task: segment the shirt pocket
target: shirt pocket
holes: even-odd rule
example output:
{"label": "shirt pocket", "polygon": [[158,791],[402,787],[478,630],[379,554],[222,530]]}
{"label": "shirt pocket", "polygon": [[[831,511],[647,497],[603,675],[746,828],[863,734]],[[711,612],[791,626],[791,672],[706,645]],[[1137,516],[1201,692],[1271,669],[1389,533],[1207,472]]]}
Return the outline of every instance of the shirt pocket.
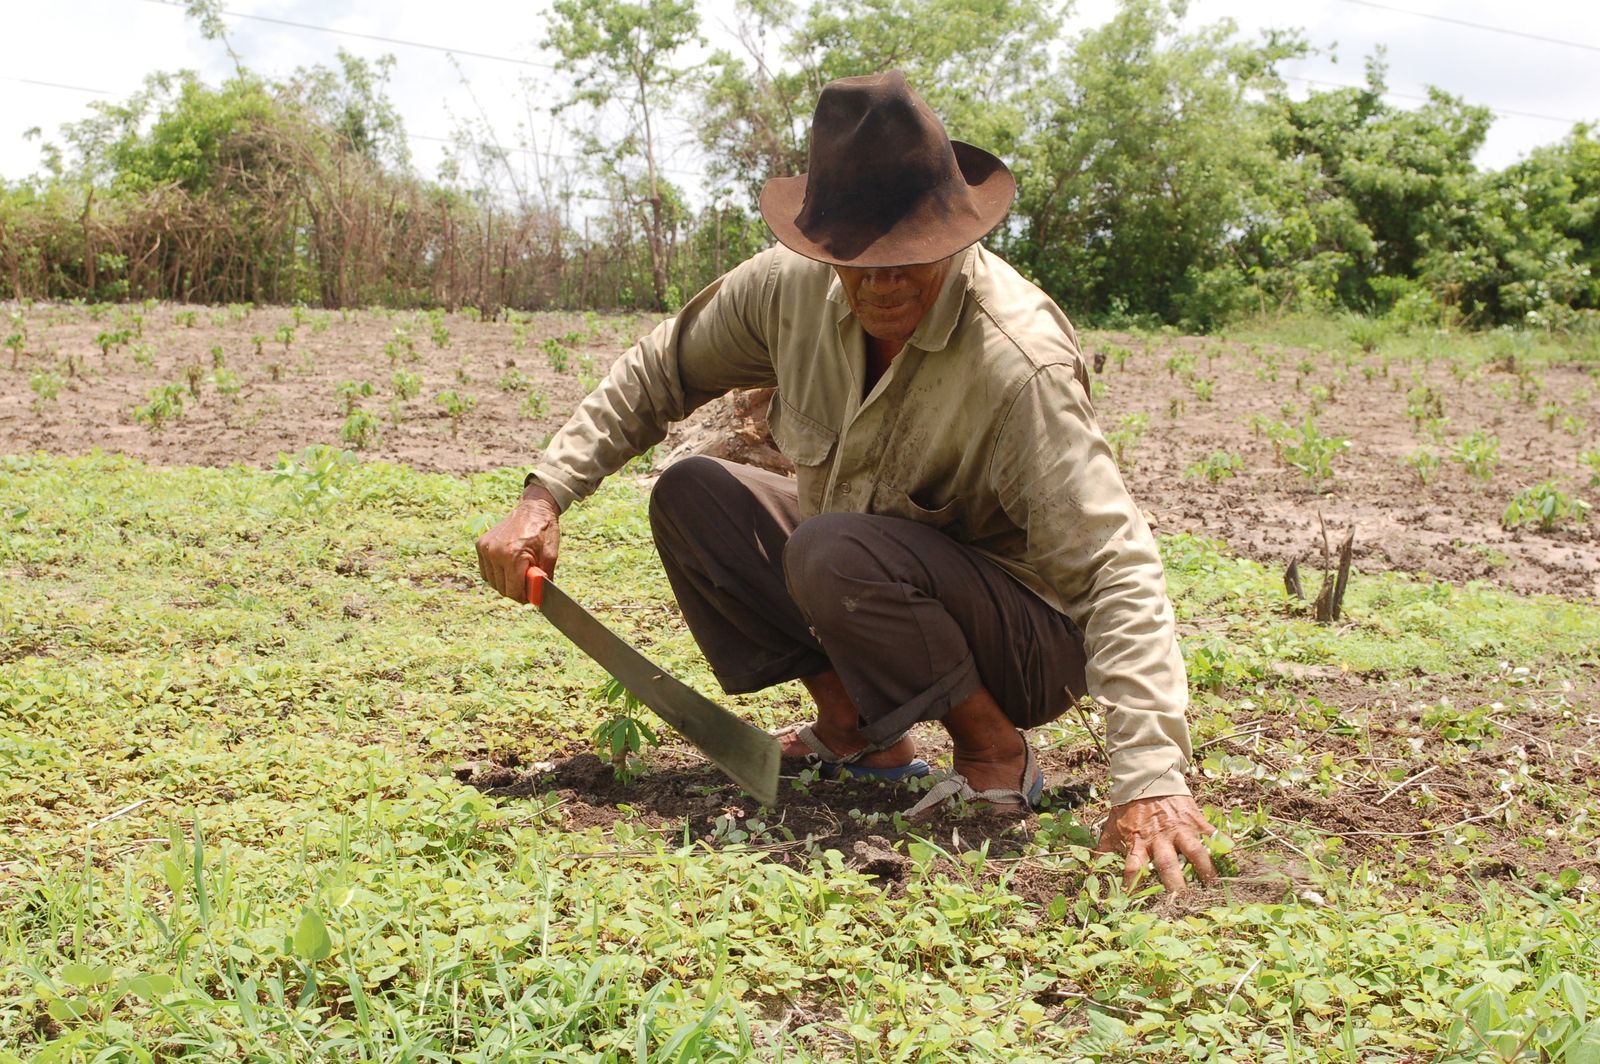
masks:
{"label": "shirt pocket", "polygon": [[769,427],[778,449],[798,467],[817,467],[827,461],[837,442],[838,433],[802,413],[783,399],[782,392],[774,393],[768,412]]}
{"label": "shirt pocket", "polygon": [[874,497],[874,512],[888,516],[901,517],[944,532],[958,539],[962,528],[963,502],[962,497],[953,497],[936,508],[929,508],[902,490],[885,485]]}

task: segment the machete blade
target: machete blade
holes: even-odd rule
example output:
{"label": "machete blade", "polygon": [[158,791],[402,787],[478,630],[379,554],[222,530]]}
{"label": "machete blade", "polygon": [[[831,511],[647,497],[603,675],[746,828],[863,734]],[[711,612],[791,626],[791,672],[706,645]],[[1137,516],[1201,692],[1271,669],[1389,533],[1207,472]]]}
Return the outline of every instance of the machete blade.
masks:
{"label": "machete blade", "polygon": [[538,567],[530,567],[527,576],[529,601],[560,631],[635,696],[682,735],[746,791],[768,806],[776,803],[780,750],[779,740],[708,699],[652,663],[561,590]]}

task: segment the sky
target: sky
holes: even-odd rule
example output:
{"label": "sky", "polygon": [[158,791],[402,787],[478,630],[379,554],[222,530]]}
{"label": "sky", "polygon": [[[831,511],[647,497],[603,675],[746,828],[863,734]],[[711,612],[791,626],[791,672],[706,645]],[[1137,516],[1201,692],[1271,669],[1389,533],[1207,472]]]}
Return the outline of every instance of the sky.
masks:
{"label": "sky", "polygon": [[[1391,103],[1410,108],[1431,84],[1500,111],[1476,162],[1496,169],[1566,135],[1574,121],[1600,120],[1600,4],[1592,0],[1532,0],[1514,5],[1481,0],[1191,0],[1184,23],[1191,28],[1230,18],[1249,37],[1266,28],[1300,28],[1319,54],[1284,65],[1295,92],[1362,82],[1364,57],[1386,46]],[[339,47],[366,58],[396,57],[389,94],[405,122],[416,168],[435,177],[446,150],[441,140],[470,120],[493,129],[502,143],[517,141],[519,127],[533,130],[542,149],[560,154],[575,150],[552,126],[549,109],[562,92],[562,80],[540,48],[543,3],[505,0],[347,0],[224,0],[229,37],[246,66],[270,76],[315,63],[333,64]],[[233,67],[220,43],[206,41],[180,8],[162,0],[0,0],[9,29],[0,54],[0,178],[18,180],[40,170],[40,138],[25,135],[34,126],[54,140],[61,124],[85,117],[89,101],[126,99],[151,72],[193,69],[211,85],[226,79]],[[706,34],[713,46],[731,44],[732,0],[701,0]],[[1116,0],[1078,0],[1064,24],[1069,35],[1103,23],[1115,12]],[[699,161],[691,147],[681,147],[665,162],[680,185],[698,187]],[[424,43],[456,54],[280,24],[289,22]],[[693,114],[674,115],[677,133],[686,134]],[[1484,24],[1484,29],[1448,22],[1441,18]]]}

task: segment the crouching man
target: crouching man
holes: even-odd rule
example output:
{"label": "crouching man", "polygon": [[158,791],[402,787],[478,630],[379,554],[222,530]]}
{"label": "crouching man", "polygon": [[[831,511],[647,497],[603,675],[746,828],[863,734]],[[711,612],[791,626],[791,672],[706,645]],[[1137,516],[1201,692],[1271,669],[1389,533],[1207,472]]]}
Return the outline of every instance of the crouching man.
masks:
{"label": "crouching man", "polygon": [[954,769],[910,810],[925,816],[953,798],[1027,810],[1044,784],[1021,730],[1057,719],[1087,692],[1106,711],[1112,806],[1100,845],[1126,854],[1128,879],[1152,861],[1168,889],[1182,889],[1181,855],[1207,880],[1214,874],[1202,837],[1213,832],[1187,790],[1186,680],[1158,551],[1094,421],[1074,329],[1050,298],[977,242],[1004,219],[1016,191],[1012,174],[997,157],[948,137],[942,124],[899,73],[831,82],[818,98],[807,174],[767,182],[760,209],[780,244],[733,269],[623,355],[547,447],[511,514],[477,541],[482,577],[503,595],[524,602],[528,565],[556,568],[560,513],[700,405],[733,389],[777,386],[769,417],[774,441],[796,467],[796,479],[701,456],[674,464],[657,482],[649,506],[654,539],[682,613],[725,691],[740,694],[798,678],[816,701],[816,721],[781,733],[785,756],[812,756],[829,772],[899,779],[928,772],[908,729],[935,720],[952,736]]}

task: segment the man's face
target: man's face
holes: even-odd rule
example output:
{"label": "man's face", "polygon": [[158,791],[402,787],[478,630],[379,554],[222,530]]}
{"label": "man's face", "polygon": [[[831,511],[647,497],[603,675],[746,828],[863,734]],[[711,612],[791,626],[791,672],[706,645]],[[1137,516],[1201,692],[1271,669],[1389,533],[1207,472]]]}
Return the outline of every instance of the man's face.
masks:
{"label": "man's face", "polygon": [[865,332],[874,339],[903,344],[910,337],[935,301],[954,262],[955,256],[934,263],[906,266],[882,267],[834,267],[844,288],[849,303]]}

